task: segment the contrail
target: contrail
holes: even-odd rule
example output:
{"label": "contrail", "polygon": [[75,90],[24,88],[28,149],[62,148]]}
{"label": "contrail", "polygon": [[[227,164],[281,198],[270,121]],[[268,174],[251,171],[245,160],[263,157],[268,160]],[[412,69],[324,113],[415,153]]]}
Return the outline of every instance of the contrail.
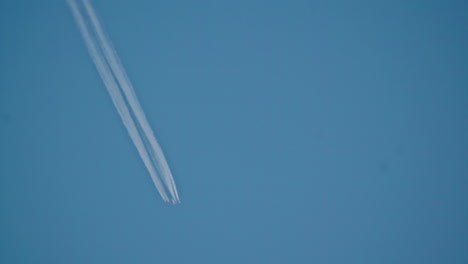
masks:
{"label": "contrail", "polygon": [[100,75],[123,122],[127,129],[129,134],[142,158],[144,163],[148,170],[163,200],[170,201],[154,169],[141,138],[140,137],[137,129],[116,82],[115,81],[109,68],[95,43],[93,42],[92,37],[86,25],[86,23],[78,8],[74,0],[68,0],[74,16],[92,59],[93,60]]}
{"label": "contrail", "polygon": [[[170,201],[165,189],[172,195],[171,199],[173,203],[180,202],[174,180],[166,160],[134,92],[133,87],[115,51],[105,36],[95,13],[90,3],[86,0],[83,1],[84,6],[99,41],[95,40],[88,29],[86,21],[79,8],[75,0],[67,0],[79,29],[94,63],[129,134],[154,182],[157,189],[164,201]],[[135,122],[127,105],[126,100],[130,106],[133,114],[137,120]],[[165,185],[164,187],[161,182],[160,177],[161,177]],[[124,92],[123,95],[120,89]]]}
{"label": "contrail", "polygon": [[133,113],[142,129],[143,135],[150,142],[150,154],[160,175],[165,183],[172,196],[178,200],[178,194],[170,169],[159,144],[158,143],[136,96],[132,85],[112,45],[106,36],[98,19],[93,7],[88,0],[83,1],[86,10],[89,15],[92,24],[96,32],[97,37],[103,50],[103,52],[122,90]]}

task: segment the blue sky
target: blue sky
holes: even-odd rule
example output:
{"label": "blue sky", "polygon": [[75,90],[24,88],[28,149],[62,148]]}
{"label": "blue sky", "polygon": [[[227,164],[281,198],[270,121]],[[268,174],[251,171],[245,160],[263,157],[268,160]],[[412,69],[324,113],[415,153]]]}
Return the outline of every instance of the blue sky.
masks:
{"label": "blue sky", "polygon": [[133,82],[135,89],[171,165],[183,204],[173,206],[162,202],[92,63],[65,1],[1,1],[0,11],[0,262],[5,263],[467,263],[468,259],[468,194],[468,66],[467,3],[460,1],[168,1],[92,1]]}

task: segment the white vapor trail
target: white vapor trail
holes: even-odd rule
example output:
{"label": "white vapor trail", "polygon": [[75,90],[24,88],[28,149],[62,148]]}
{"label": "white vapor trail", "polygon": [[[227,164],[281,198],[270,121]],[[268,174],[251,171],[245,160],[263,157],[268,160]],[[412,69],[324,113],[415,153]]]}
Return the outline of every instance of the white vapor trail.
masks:
{"label": "white vapor trail", "polygon": [[[94,63],[129,134],[154,182],[156,187],[164,201],[180,202],[176,186],[170,169],[161,148],[156,139],[136,96],[132,85],[111,43],[106,37],[95,12],[88,0],[83,0],[83,5],[90,22],[87,22],[75,0],[67,0],[79,29]],[[166,189],[170,193],[171,199],[167,194]],[[95,36],[92,35],[90,31],[94,32]],[[90,26],[91,30],[87,27]],[[130,111],[127,102],[130,107]]]}
{"label": "white vapor trail", "polygon": [[150,154],[152,157],[158,171],[161,175],[167,186],[172,196],[178,200],[178,195],[172,175],[161,148],[158,143],[142,109],[134,92],[133,87],[115,51],[106,37],[98,20],[95,12],[88,0],[84,0],[84,5],[88,13],[93,26],[95,28],[97,35],[105,56],[120,85],[133,112],[143,131],[144,135],[148,140],[150,144]]}

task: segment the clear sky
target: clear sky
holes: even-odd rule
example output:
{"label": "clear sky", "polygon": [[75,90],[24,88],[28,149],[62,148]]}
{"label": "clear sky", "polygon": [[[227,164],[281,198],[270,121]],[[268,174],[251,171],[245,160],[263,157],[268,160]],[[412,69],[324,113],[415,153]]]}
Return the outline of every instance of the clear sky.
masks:
{"label": "clear sky", "polygon": [[174,206],[163,202],[131,141],[90,58],[65,1],[12,0],[0,2],[0,263],[349,263],[468,263],[468,20],[467,1],[434,0],[406,1],[298,1],[208,1],[98,0],[92,1],[130,76],[150,122],[166,154],[178,186],[182,204]]}

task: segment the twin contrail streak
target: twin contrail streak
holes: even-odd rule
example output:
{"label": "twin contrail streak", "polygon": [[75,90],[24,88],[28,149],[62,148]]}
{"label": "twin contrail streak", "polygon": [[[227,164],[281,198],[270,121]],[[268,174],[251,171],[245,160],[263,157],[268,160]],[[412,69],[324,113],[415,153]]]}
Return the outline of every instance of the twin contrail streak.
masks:
{"label": "twin contrail streak", "polygon": [[87,47],[89,53],[100,75],[123,122],[146,167],[149,172],[156,187],[164,201],[169,202],[176,203],[180,202],[176,186],[170,169],[159,144],[156,139],[136,96],[133,87],[117,54],[111,43],[106,36],[102,28],[95,12],[88,0],[82,0],[84,12],[88,19],[81,12],[76,0],[67,0],[79,29]]}

